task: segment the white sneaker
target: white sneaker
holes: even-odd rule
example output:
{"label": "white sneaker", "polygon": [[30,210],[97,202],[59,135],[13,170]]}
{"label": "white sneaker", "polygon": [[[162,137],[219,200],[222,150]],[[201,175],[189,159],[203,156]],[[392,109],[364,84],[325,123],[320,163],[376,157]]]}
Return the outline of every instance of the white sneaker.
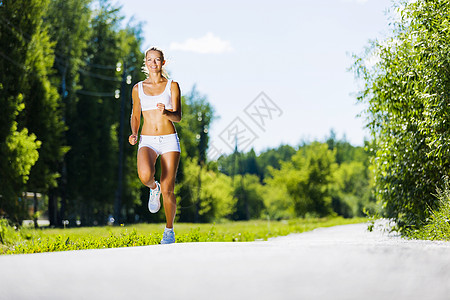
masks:
{"label": "white sneaker", "polygon": [[161,190],[160,185],[157,181],[155,181],[156,185],[156,188],[154,189],[150,189],[150,193],[148,205],[148,208],[151,213],[155,213],[158,212],[161,206],[160,199]]}
{"label": "white sneaker", "polygon": [[171,230],[166,229],[163,234],[163,238],[160,243],[163,244],[170,244],[175,243],[175,235],[173,229]]}

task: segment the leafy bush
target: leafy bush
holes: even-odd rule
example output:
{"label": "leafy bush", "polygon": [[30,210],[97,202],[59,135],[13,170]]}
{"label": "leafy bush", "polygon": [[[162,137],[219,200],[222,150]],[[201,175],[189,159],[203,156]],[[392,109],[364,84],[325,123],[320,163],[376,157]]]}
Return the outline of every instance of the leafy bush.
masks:
{"label": "leafy bush", "polygon": [[29,240],[36,236],[33,232],[32,230],[25,228],[20,229],[22,230],[17,230],[17,227],[11,225],[9,221],[6,219],[0,218],[0,246],[1,244],[5,245],[14,243],[18,241],[27,240]]}
{"label": "leafy bush", "polygon": [[429,217],[430,207],[435,210],[439,203],[434,194],[435,187],[441,183],[442,177],[450,173],[450,130],[448,125],[450,121],[450,58],[450,5],[449,0],[399,1],[398,16],[394,22],[392,36],[385,41],[373,42],[364,56],[356,59],[355,70],[358,76],[366,83],[357,100],[368,105],[366,112],[368,126],[375,141],[376,154],[372,162],[375,169],[376,198],[382,202],[384,209],[384,216],[396,220],[399,231],[408,231],[420,228]]}
{"label": "leafy bush", "polygon": [[439,200],[439,205],[437,210],[430,209],[430,217],[427,221],[427,224],[418,230],[409,232],[408,235],[413,238],[432,240],[450,240],[450,185],[448,179],[445,180],[445,185],[443,189],[437,189],[437,197]]}

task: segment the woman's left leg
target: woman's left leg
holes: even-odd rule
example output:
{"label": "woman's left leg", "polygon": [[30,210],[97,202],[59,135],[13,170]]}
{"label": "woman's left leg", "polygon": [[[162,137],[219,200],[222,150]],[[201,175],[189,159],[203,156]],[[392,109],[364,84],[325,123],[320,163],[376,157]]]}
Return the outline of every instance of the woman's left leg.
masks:
{"label": "woman's left leg", "polygon": [[163,196],[163,201],[166,218],[166,228],[173,228],[173,224],[176,212],[176,201],[174,193],[174,189],[177,170],[180,158],[180,152],[168,152],[161,155],[161,175],[160,179],[162,196]]}

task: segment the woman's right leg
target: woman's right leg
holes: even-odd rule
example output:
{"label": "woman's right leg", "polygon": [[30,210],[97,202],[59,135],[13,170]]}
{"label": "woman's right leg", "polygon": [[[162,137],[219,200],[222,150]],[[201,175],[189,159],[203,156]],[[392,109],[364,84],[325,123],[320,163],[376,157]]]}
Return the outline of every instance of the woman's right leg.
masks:
{"label": "woman's right leg", "polygon": [[155,165],[157,157],[157,153],[152,149],[148,147],[141,147],[138,151],[137,160],[137,164],[138,174],[140,179],[143,184],[152,189],[156,188],[155,177],[154,179],[155,173]]}

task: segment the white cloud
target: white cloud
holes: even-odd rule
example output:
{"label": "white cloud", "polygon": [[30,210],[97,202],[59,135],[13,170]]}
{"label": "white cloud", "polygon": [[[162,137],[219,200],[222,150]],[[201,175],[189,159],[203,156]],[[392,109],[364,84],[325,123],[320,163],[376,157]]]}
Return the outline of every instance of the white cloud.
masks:
{"label": "white cloud", "polygon": [[185,41],[181,43],[176,42],[172,42],[169,47],[171,51],[172,50],[189,51],[203,54],[210,53],[221,53],[234,51],[229,42],[221,39],[213,34],[214,33],[209,32],[205,36],[198,38],[190,38]]}

